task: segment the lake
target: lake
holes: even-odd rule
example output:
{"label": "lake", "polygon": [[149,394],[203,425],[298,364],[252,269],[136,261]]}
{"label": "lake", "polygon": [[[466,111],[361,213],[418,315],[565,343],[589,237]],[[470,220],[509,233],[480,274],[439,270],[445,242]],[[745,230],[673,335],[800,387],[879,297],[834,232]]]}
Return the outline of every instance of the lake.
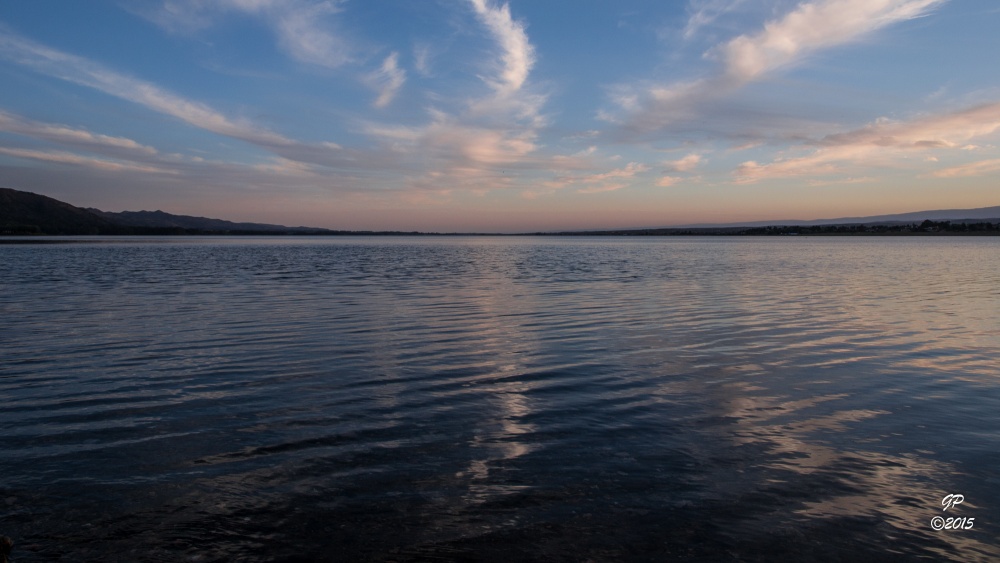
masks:
{"label": "lake", "polygon": [[910,560],[921,557],[967,561],[1000,559],[1000,238],[648,237],[335,237],[82,239],[58,244],[0,244],[0,534],[14,538],[14,561],[580,561]]}

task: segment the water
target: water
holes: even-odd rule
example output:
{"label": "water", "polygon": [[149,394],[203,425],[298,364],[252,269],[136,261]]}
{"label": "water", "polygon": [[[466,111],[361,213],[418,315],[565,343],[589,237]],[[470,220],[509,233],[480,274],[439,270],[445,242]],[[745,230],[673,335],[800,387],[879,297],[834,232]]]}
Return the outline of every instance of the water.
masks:
{"label": "water", "polygon": [[[1000,549],[1000,238],[384,238],[92,239],[70,244],[0,246],[0,533],[14,538],[14,561],[148,561],[475,560],[498,561],[667,560],[996,560]],[[933,530],[935,516],[974,518],[971,529]],[[942,498],[961,493],[965,502],[943,511]]]}

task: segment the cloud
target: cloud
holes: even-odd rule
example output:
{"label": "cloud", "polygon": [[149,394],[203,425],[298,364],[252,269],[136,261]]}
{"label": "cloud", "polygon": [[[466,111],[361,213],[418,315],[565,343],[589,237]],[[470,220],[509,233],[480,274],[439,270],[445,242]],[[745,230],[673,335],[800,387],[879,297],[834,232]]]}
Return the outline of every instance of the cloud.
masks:
{"label": "cloud", "polygon": [[802,157],[782,159],[766,164],[749,161],[742,164],[735,173],[739,181],[747,183],[774,178],[821,175],[839,172],[842,164],[859,163],[871,166],[888,166],[910,153],[917,151],[944,150],[964,150],[969,140],[988,135],[1000,130],[1000,103],[988,103],[945,114],[927,116],[908,121],[894,121],[883,118],[854,131],[829,135],[808,144],[815,147],[812,153]]}
{"label": "cloud", "polygon": [[619,190],[629,186],[629,183],[621,180],[628,180],[649,170],[647,165],[637,162],[630,162],[626,166],[601,173],[586,175],[566,175],[543,183],[549,193],[569,186],[582,185],[586,186],[576,189],[577,193],[588,194]]}
{"label": "cloud", "polygon": [[685,27],[682,35],[685,40],[689,40],[699,33],[701,29],[713,23],[719,18],[735,9],[747,0],[706,0],[701,2],[693,2],[689,9],[693,10]]}
{"label": "cloud", "polygon": [[874,177],[848,177],[846,178],[840,178],[828,180],[819,180],[815,179],[809,180],[808,185],[814,187],[818,187],[834,185],[846,185],[853,184],[872,183],[876,181]]}
{"label": "cloud", "polygon": [[418,153],[430,158],[463,166],[514,164],[536,149],[535,141],[536,133],[531,130],[507,130],[467,124],[443,112],[433,112],[433,119],[431,123],[422,127],[388,126],[369,124],[364,130],[368,135],[379,138],[393,150],[400,153]]}
{"label": "cloud", "polygon": [[631,178],[642,172],[649,170],[649,166],[636,162],[630,162],[625,167],[617,169],[604,173],[587,176],[578,179],[577,181],[584,183],[599,183],[610,179],[623,178]]}
{"label": "cloud", "polygon": [[0,110],[0,131],[8,132],[66,145],[102,151],[109,151],[114,153],[137,154],[148,156],[155,155],[157,151],[151,147],[143,145],[131,139],[120,137],[115,137],[93,133],[87,130],[74,128],[64,125],[39,122]]}
{"label": "cloud", "polygon": [[848,43],[888,25],[922,16],[932,7],[946,0],[821,0],[803,3],[780,20],[768,22],[762,30],[753,35],[740,35],[719,49],[723,62],[725,76],[737,84],[743,84],[768,73],[797,62],[807,55],[823,49]]}
{"label": "cloud", "polygon": [[487,79],[488,83],[501,95],[510,95],[520,90],[526,81],[535,61],[533,48],[529,41],[523,25],[514,21],[511,15],[509,4],[504,4],[499,7],[494,7],[486,0],[469,0],[481,22],[487,27],[501,47],[502,51],[501,59],[503,63],[497,79]]}
{"label": "cloud", "polygon": [[175,117],[191,125],[219,134],[262,145],[277,146],[294,144],[291,140],[283,136],[245,121],[227,117],[206,105],[188,100],[148,82],[118,73],[90,60],[50,48],[0,29],[0,56],[29,67],[38,72],[98,90],[110,95],[136,103],[158,112]]}
{"label": "cloud", "polygon": [[276,37],[278,46],[291,57],[301,62],[332,68],[338,67],[352,61],[350,45],[340,36],[329,31],[333,25],[329,17],[340,12],[339,2],[330,0],[164,0],[157,9],[141,11],[141,15],[167,30],[177,32],[192,32],[212,26],[221,14],[234,11],[257,17],[271,28]]}
{"label": "cloud", "polygon": [[747,161],[741,164],[735,172],[738,183],[753,183],[767,179],[800,176],[817,176],[835,173],[839,170],[831,161],[846,159],[846,155],[819,152],[809,157],[785,160],[779,160],[772,163],[762,165],[755,161]]}
{"label": "cloud", "polygon": [[268,19],[274,18],[275,26],[281,47],[299,61],[332,68],[340,66],[351,60],[349,47],[343,39],[330,33],[316,24],[325,16],[339,12],[336,2],[326,1],[313,3],[291,2],[261,2],[272,6]]}
{"label": "cloud", "polygon": [[62,164],[77,165],[109,171],[130,171],[137,172],[171,174],[175,172],[166,169],[140,164],[87,157],[72,153],[60,151],[45,151],[0,147],[0,154],[26,159]]}
{"label": "cloud", "polygon": [[414,46],[413,51],[414,67],[421,76],[428,77],[431,75],[430,63],[431,57],[431,53],[430,46],[425,43],[420,43]]}
{"label": "cloud", "polygon": [[[677,121],[697,116],[706,103],[725,97],[747,84],[794,65],[816,52],[852,42],[890,25],[925,15],[928,11],[947,0],[817,0],[813,2],[802,2],[782,17],[768,22],[756,33],[741,35],[710,50],[708,55],[720,62],[720,70],[706,77],[667,84],[655,84],[636,87],[620,87],[614,90],[612,98],[626,117],[620,117],[604,112],[604,118],[620,123],[633,134],[648,134]],[[697,11],[691,20],[707,21],[727,7],[724,3],[711,3],[702,16]]]}
{"label": "cloud", "polygon": [[37,72],[94,89],[137,104],[159,113],[173,117],[193,127],[246,142],[269,151],[283,158],[338,168],[375,170],[387,163],[382,155],[344,149],[331,142],[303,143],[258,125],[246,119],[229,117],[205,104],[182,97],[149,82],[122,74],[87,59],[53,49],[16,35],[0,27],[0,57],[28,67]]}
{"label": "cloud", "polygon": [[1000,129],[1000,102],[983,104],[941,115],[928,116],[907,122],[898,122],[883,118],[861,129],[845,133],[829,135],[820,140],[817,144],[824,147],[860,145],[874,145],[886,147],[911,148],[965,148],[968,140],[990,134]]}
{"label": "cloud", "polygon": [[398,53],[394,52],[387,56],[378,70],[368,75],[366,80],[371,86],[379,91],[379,95],[373,104],[376,108],[383,108],[391,103],[406,80],[406,74],[404,70],[398,67]]}
{"label": "cloud", "polygon": [[514,186],[516,171],[533,168],[551,169],[551,164],[530,157],[537,149],[538,130],[546,123],[539,111],[547,98],[529,91],[529,77],[534,64],[534,49],[529,40],[523,24],[514,20],[508,4],[498,6],[487,0],[468,0],[475,18],[483,26],[498,48],[497,63],[491,67],[493,74],[481,78],[490,89],[489,95],[467,98],[459,109],[451,111],[429,108],[430,122],[420,126],[368,123],[363,126],[363,132],[377,140],[383,148],[414,169],[423,169],[425,173],[408,178],[408,186],[424,192],[440,193],[443,188],[479,191]]}
{"label": "cloud", "polygon": [[693,152],[678,160],[663,162],[665,168],[670,172],[689,172],[698,166],[702,160],[701,156]]}
{"label": "cloud", "polygon": [[947,168],[936,171],[932,173],[933,176],[941,178],[972,177],[1000,172],[1000,159],[987,160],[975,162]]}
{"label": "cloud", "polygon": [[316,171],[313,167],[305,163],[280,157],[276,157],[267,162],[255,164],[250,166],[256,171],[280,175],[307,177],[316,177]]}
{"label": "cloud", "polygon": [[680,177],[664,176],[658,180],[656,185],[659,187],[671,187],[684,180]]}
{"label": "cloud", "polygon": [[576,193],[585,194],[589,194],[600,193],[619,190],[628,187],[628,184],[622,183],[613,183],[604,185],[578,189]]}

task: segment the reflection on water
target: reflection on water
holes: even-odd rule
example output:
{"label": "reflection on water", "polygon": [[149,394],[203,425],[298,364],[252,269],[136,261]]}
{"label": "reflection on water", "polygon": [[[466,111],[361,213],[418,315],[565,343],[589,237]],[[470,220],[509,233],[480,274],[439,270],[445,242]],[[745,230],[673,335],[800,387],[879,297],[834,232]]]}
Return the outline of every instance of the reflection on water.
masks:
{"label": "reflection on water", "polygon": [[[96,241],[70,245],[0,245],[0,402],[0,533],[15,538],[15,561],[446,560],[816,560],[933,558],[971,561],[1000,559],[1000,378],[1000,241],[989,239],[732,239],[436,238],[271,238]],[[975,517],[970,530],[933,530],[932,517]],[[941,498],[962,493],[967,502],[943,512]]]}

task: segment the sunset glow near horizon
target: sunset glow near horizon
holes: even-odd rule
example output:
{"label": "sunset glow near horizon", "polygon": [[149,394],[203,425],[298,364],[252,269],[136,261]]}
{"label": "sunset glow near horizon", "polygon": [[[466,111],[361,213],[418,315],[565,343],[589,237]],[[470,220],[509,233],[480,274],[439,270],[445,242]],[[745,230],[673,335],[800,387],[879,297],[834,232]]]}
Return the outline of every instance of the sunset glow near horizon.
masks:
{"label": "sunset glow near horizon", "polygon": [[343,229],[499,232],[637,227],[764,220],[827,218],[1000,205],[1000,77],[995,68],[1000,45],[1000,5],[993,0],[696,0],[674,2],[547,0],[364,1],[276,0],[38,0],[2,4],[0,20],[0,186],[40,193],[77,205],[112,211],[148,209],[226,219]]}

